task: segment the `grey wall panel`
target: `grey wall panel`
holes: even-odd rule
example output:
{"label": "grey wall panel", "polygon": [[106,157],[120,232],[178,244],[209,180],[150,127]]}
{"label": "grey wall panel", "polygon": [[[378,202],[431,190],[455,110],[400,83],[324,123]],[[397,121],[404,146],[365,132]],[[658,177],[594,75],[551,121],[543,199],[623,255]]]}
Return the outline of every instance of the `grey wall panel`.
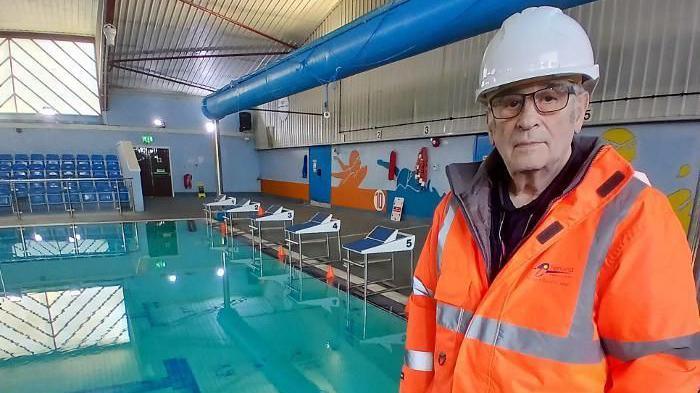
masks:
{"label": "grey wall panel", "polygon": [[309,37],[307,41],[311,41],[321,37],[369,12],[377,8],[390,2],[390,0],[340,0],[337,4],[323,21],[314,31]]}
{"label": "grey wall panel", "polygon": [[[257,147],[262,149],[332,143],[336,144],[482,132],[486,129],[483,106],[474,102],[474,91],[477,87],[480,62],[484,49],[494,33],[490,32],[354,76],[330,85],[328,96],[329,119],[290,114],[283,124],[269,116],[256,126],[256,132],[263,133],[266,129],[268,138],[259,138]],[[667,2],[656,0],[601,0],[565,11],[581,23],[589,34],[601,72],[601,78],[592,98],[590,125],[695,119],[700,117],[700,1],[682,0]],[[340,2],[314,34],[327,33],[378,6],[380,2],[347,0]],[[326,88],[318,88],[289,97],[289,109],[322,112]]]}

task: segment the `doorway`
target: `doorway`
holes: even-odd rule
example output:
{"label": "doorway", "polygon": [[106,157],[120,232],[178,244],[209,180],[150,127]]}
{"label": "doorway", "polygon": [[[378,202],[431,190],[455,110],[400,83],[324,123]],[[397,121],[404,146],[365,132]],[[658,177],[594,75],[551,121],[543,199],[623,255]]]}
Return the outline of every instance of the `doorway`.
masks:
{"label": "doorway", "polygon": [[331,184],[331,146],[311,146],[309,149],[310,167],[309,176],[310,198],[312,203],[316,203],[323,206],[324,205],[330,204]]}
{"label": "doorway", "polygon": [[140,167],[143,196],[163,196],[170,197],[174,196],[171,175],[170,154],[168,148],[152,147],[138,147],[134,150]]}

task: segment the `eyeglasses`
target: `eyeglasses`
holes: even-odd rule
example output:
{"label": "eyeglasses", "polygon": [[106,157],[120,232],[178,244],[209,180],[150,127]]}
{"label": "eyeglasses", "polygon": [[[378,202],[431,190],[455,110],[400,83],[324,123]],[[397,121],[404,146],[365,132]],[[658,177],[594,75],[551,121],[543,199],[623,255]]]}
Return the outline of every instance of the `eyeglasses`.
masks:
{"label": "eyeglasses", "polygon": [[538,90],[528,94],[523,94],[509,93],[495,96],[489,100],[489,106],[495,119],[510,119],[518,116],[521,112],[525,104],[525,100],[532,95],[535,107],[539,113],[544,114],[559,111],[565,108],[568,104],[569,96],[575,93],[575,89],[573,85],[555,85]]}

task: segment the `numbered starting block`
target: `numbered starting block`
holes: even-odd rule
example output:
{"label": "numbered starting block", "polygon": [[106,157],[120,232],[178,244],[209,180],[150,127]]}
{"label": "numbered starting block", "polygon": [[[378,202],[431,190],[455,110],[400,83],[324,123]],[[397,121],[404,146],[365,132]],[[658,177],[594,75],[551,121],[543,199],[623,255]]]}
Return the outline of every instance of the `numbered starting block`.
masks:
{"label": "numbered starting block", "polygon": [[[307,260],[306,264],[313,265],[329,264],[340,260],[331,260],[330,236],[334,233],[337,240],[338,253],[339,259],[342,255],[341,248],[340,231],[341,223],[339,219],[334,219],[330,213],[322,213],[318,212],[309,221],[288,227],[285,232],[285,241],[290,252],[289,257],[290,262],[292,262],[292,252],[295,246],[298,256],[298,267],[301,272],[305,258]],[[306,256],[302,254],[304,244],[320,243],[325,242],[325,254],[317,256]],[[313,235],[321,235],[320,237]]]}
{"label": "numbered starting block", "polygon": [[203,208],[206,220],[209,223],[213,222],[215,213],[233,207],[236,203],[236,197],[229,197],[224,194],[217,197],[214,201],[203,204]]}
{"label": "numbered starting block", "polygon": [[260,207],[260,202],[254,202],[249,199],[241,199],[235,205],[228,209],[224,210],[224,219],[227,224],[233,229],[233,225],[235,221],[246,220],[251,220],[251,213],[257,213]]}
{"label": "numbered starting block", "polygon": [[[293,224],[294,216],[294,211],[286,208],[280,205],[270,205],[262,215],[250,219],[249,230],[250,228],[253,245],[253,256],[255,257],[257,250],[262,267],[262,253],[263,243],[262,232],[268,230],[277,230],[282,229],[284,234],[286,232],[287,226]],[[283,224],[280,226],[263,226],[264,223],[273,223],[273,222]],[[284,240],[282,240],[280,244],[284,244]]]}
{"label": "numbered starting block", "polygon": [[[346,256],[342,259],[347,268],[347,299],[348,308],[350,303],[350,291],[352,287],[359,286],[363,287],[364,312],[366,317],[366,312],[368,292],[368,285],[379,283],[393,282],[395,279],[395,259],[396,253],[403,252],[408,252],[410,255],[410,263],[411,265],[410,274],[413,275],[413,251],[415,244],[415,235],[400,232],[395,229],[380,226],[376,226],[365,238],[349,243],[343,245],[342,247],[346,252]],[[368,281],[368,269],[369,265],[379,263],[384,263],[391,262],[391,277],[372,281]],[[352,266],[362,268],[363,272],[363,278],[362,283],[356,284],[351,284],[350,275],[350,270]],[[394,291],[408,287],[398,287],[392,286],[386,289],[372,292],[369,296],[378,294],[390,291]],[[369,259],[369,255],[379,255],[377,254],[389,255],[389,258]],[[359,255],[361,259],[353,259],[351,255]]]}

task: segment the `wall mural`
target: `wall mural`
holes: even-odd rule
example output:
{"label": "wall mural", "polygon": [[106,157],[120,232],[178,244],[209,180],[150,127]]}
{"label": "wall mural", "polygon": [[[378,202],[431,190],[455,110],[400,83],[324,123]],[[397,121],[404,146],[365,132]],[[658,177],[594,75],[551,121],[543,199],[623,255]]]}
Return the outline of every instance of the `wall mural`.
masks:
{"label": "wall mural", "polygon": [[[386,190],[388,205],[391,206],[395,197],[404,197],[404,214],[409,215],[423,217],[432,217],[435,208],[445,194],[439,192],[433,187],[431,187],[431,180],[428,181],[425,187],[421,186],[415,176],[415,172],[407,168],[401,168],[396,178],[396,186],[394,190]],[[389,162],[379,159],[376,164],[389,170]]]}
{"label": "wall mural", "polygon": [[[400,168],[395,180],[387,182],[394,186],[390,188],[370,188],[366,185],[361,187],[368,173],[368,167],[363,164],[359,150],[352,150],[348,155],[347,162],[339,155],[334,155],[334,160],[339,169],[332,173],[336,185],[332,188],[331,199],[332,204],[368,210],[375,210],[374,201],[374,195],[377,189],[383,190],[387,195],[387,207],[382,210],[390,212],[395,197],[404,197],[404,214],[413,216],[426,217],[431,217],[435,208],[444,194],[432,186],[429,179],[425,187],[421,186],[416,179],[414,171],[407,168]],[[378,159],[373,171],[382,171],[382,175],[388,175],[389,161]]]}
{"label": "wall mural", "polygon": [[[333,164],[332,204],[374,211],[374,192],[381,189],[387,194],[385,211],[390,211],[394,198],[398,196],[405,198],[404,214],[422,217],[431,217],[435,207],[449,188],[444,173],[444,166],[452,162],[467,162],[473,159],[475,138],[470,136],[443,139],[443,144],[438,148],[431,147],[428,140],[400,141],[389,143],[373,143],[348,146],[337,146]],[[654,186],[666,194],[674,211],[687,231],[690,224],[696,184],[698,179],[700,140],[697,130],[697,123],[638,124],[627,127],[586,127],[584,134],[600,136],[638,169],[646,173]],[[418,152],[425,145],[429,150],[429,175],[426,187],[421,187],[416,180],[412,169]],[[388,180],[389,155],[392,150],[398,151],[397,175],[395,180]]]}
{"label": "wall mural", "polygon": [[334,160],[340,168],[340,170],[331,174],[333,178],[339,179],[338,185],[333,187],[331,191],[331,204],[338,205],[368,210],[374,210],[373,200],[375,189],[365,189],[360,187],[367,175],[368,170],[367,166],[362,165],[360,154],[357,150],[351,150],[346,164],[340,156],[334,154]]}
{"label": "wall mural", "polygon": [[[610,128],[603,132],[601,137],[614,148],[638,170],[655,172],[648,174],[653,185],[664,192],[667,196],[672,207],[687,233],[690,225],[694,197],[693,190],[696,186],[697,174],[693,178],[693,166],[686,161],[694,159],[697,167],[697,150],[692,150],[693,138],[689,138],[685,144],[691,146],[691,150],[684,154],[685,147],[674,143],[666,138],[665,143],[653,142],[652,138],[657,139],[650,135],[642,135],[643,141],[651,144],[656,143],[653,154],[639,154],[638,136],[631,130],[627,128]],[[645,136],[651,140],[646,140]]]}

